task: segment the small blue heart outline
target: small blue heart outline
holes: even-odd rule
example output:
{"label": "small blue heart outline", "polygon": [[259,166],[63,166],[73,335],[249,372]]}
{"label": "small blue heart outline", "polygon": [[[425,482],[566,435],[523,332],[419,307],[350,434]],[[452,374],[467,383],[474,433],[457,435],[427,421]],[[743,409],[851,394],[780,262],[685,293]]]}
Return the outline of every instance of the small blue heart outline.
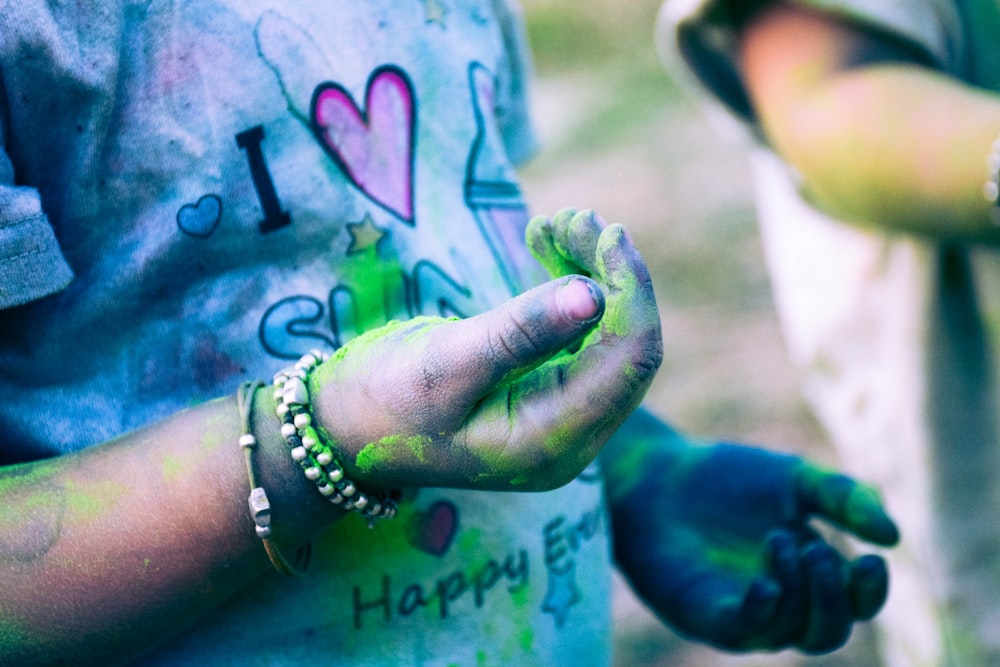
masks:
{"label": "small blue heart outline", "polygon": [[194,204],[184,204],[177,213],[177,225],[182,232],[190,236],[201,238],[208,238],[214,231],[221,219],[222,211],[222,200],[217,194],[205,194]]}

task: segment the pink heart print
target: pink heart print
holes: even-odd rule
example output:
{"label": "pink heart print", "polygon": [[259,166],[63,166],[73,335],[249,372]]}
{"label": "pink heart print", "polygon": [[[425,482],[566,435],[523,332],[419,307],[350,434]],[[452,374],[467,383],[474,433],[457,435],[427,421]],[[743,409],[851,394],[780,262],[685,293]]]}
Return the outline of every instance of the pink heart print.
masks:
{"label": "pink heart print", "polygon": [[321,83],[314,91],[311,106],[311,118],[316,134],[322,145],[355,185],[371,200],[413,225],[413,145],[415,121],[415,111],[413,91],[407,76],[395,66],[387,65],[374,70],[367,81],[364,108],[359,108],[348,91],[338,84],[330,82]]}
{"label": "pink heart print", "polygon": [[458,526],[458,511],[453,503],[443,500],[439,500],[430,505],[424,512],[417,512],[411,518],[406,528],[407,539],[411,545],[424,552],[436,556],[442,556],[446,553],[456,534]]}

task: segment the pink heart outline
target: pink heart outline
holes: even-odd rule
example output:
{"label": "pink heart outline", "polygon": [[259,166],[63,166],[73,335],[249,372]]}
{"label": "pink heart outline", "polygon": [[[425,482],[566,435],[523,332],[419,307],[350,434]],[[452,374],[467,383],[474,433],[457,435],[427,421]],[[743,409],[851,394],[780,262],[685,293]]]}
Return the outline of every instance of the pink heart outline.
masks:
{"label": "pink heart outline", "polygon": [[404,72],[394,65],[384,65],[374,69],[366,84],[364,109],[356,104],[349,91],[339,84],[332,82],[321,83],[314,90],[309,110],[314,133],[322,146],[349,178],[368,198],[413,226],[413,162],[416,113],[412,84]]}

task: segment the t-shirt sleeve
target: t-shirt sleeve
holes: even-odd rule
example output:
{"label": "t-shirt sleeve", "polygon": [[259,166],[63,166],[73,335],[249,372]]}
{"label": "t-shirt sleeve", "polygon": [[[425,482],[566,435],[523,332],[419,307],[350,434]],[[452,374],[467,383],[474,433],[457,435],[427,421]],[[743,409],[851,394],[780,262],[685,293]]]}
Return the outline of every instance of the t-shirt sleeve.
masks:
{"label": "t-shirt sleeve", "polygon": [[[61,290],[72,280],[73,274],[61,251],[48,219],[42,210],[38,192],[31,188],[13,185],[9,182],[0,182],[0,310],[30,302]],[[0,172],[10,165],[5,155],[0,156]]]}
{"label": "t-shirt sleeve", "polygon": [[[750,122],[756,120],[736,65],[736,16],[732,9],[739,0],[668,0],[662,7],[658,23],[657,36],[660,53],[672,71],[687,73],[741,119]],[[966,47],[959,16],[953,3],[933,0],[795,0],[797,4],[821,10],[893,35],[925,53],[931,63],[942,70],[964,78],[966,63]]]}
{"label": "t-shirt sleeve", "polygon": [[[5,149],[10,130],[6,119],[0,112],[0,166],[0,310],[28,303],[61,290],[72,280],[73,274],[60,248],[50,222],[43,211],[38,190],[16,183],[14,167]],[[4,101],[0,95],[0,105]]]}

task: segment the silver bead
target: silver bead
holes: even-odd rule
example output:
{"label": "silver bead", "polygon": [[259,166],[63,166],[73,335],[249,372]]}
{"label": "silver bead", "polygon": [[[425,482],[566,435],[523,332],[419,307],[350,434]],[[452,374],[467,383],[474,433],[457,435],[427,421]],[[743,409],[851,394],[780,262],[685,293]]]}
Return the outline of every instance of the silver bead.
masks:
{"label": "silver bead", "polygon": [[308,390],[302,378],[290,378],[283,386],[283,402],[286,406],[290,404],[303,405],[308,405],[309,401]]}
{"label": "silver bead", "polygon": [[300,462],[306,459],[307,455],[307,450],[303,446],[299,446],[291,449],[291,456],[295,462]]}
{"label": "silver bead", "polygon": [[318,361],[317,357],[310,353],[304,355],[296,362],[295,367],[309,370],[315,367]]}
{"label": "silver bead", "polygon": [[299,429],[303,429],[311,424],[311,416],[307,413],[303,412],[295,415],[294,418],[294,426]]}
{"label": "silver bead", "polygon": [[255,487],[251,492],[248,498],[248,502],[252,517],[256,525],[265,527],[270,525],[271,509],[268,497],[262,487]]}
{"label": "silver bead", "polygon": [[305,469],[305,475],[309,480],[314,481],[320,478],[322,471],[319,467],[312,466]]}
{"label": "silver bead", "polygon": [[282,424],[281,429],[281,433],[282,437],[286,439],[292,436],[297,435],[297,430],[294,424],[288,423],[287,422]]}
{"label": "silver bead", "polygon": [[240,436],[239,441],[239,446],[246,448],[251,448],[255,447],[257,443],[256,439],[254,435],[248,433]]}

